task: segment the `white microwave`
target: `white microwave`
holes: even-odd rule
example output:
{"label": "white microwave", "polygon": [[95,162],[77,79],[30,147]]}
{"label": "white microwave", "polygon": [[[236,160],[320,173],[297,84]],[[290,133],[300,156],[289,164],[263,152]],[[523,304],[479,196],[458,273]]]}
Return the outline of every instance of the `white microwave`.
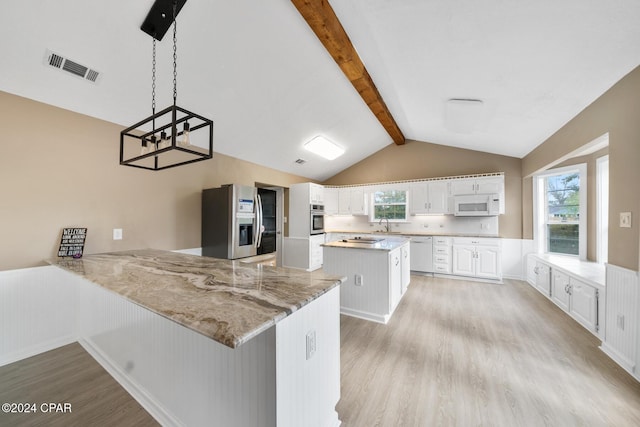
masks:
{"label": "white microwave", "polygon": [[463,195],[454,197],[454,216],[495,216],[499,215],[500,207],[500,198],[499,194],[478,194],[474,195]]}

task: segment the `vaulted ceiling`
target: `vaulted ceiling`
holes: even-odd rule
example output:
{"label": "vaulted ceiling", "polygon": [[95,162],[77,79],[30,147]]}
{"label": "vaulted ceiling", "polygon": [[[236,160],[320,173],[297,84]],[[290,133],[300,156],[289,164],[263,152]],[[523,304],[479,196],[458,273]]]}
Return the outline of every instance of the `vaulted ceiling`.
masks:
{"label": "vaulted ceiling", "polygon": [[[330,0],[331,5],[405,138],[519,157],[523,157],[640,63],[640,1],[615,1],[577,0],[521,2],[498,0],[474,1],[416,0]],[[178,16],[178,105],[215,120],[214,151],[319,180],[327,178],[394,142],[343,73],[290,0],[189,0]],[[0,90],[127,126],[151,115],[151,38],[139,29],[154,0],[96,2],[79,0],[23,0],[6,3],[0,16]],[[160,109],[172,103],[172,37],[166,37],[158,45],[157,105]],[[47,49],[101,72],[96,84],[43,65]],[[466,114],[447,109],[449,99],[477,99],[483,102],[476,112],[479,120],[473,129],[455,129],[448,114]],[[329,162],[303,149],[303,143],[320,133],[346,149],[345,155]],[[114,163],[117,159],[118,140],[114,135]],[[294,162],[299,158],[307,160],[303,165]]]}

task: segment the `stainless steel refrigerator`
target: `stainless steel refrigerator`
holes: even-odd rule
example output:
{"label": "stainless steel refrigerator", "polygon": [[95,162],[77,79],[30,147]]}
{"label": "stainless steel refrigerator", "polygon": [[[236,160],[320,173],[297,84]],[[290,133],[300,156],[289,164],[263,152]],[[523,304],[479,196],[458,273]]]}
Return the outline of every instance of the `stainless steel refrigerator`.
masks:
{"label": "stainless steel refrigerator", "polygon": [[255,187],[230,184],[217,188],[203,190],[202,198],[202,255],[219,258],[234,259],[255,256],[260,245],[263,230],[261,200]]}

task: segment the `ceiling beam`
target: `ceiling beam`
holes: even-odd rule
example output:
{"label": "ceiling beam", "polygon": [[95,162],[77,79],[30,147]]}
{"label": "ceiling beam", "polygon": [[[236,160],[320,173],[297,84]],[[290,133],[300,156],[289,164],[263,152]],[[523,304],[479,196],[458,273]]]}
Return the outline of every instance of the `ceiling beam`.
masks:
{"label": "ceiling beam", "polygon": [[300,13],[357,91],[370,109],[396,144],[401,145],[405,143],[405,138],[386,105],[383,99],[332,8],[327,0],[291,0]]}

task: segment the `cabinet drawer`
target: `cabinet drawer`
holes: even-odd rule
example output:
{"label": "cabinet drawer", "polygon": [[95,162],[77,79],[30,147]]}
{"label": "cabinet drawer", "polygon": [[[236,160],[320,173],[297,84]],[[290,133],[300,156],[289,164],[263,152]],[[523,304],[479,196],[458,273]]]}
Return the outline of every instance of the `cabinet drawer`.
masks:
{"label": "cabinet drawer", "polygon": [[451,238],[449,237],[433,237],[433,244],[436,245],[446,245],[450,246],[452,243]]}
{"label": "cabinet drawer", "polygon": [[450,274],[451,272],[451,265],[449,264],[438,263],[434,263],[434,272],[439,273]]}
{"label": "cabinet drawer", "polygon": [[450,255],[451,253],[451,247],[449,246],[434,246],[433,248],[433,252],[434,254],[445,255]]}
{"label": "cabinet drawer", "polygon": [[434,263],[439,264],[450,264],[451,262],[451,258],[449,255],[443,254],[434,254],[433,261]]}
{"label": "cabinet drawer", "polygon": [[492,246],[496,247],[500,246],[500,239],[494,238],[483,238],[461,237],[457,237],[453,239],[453,244],[462,245],[475,245]]}

